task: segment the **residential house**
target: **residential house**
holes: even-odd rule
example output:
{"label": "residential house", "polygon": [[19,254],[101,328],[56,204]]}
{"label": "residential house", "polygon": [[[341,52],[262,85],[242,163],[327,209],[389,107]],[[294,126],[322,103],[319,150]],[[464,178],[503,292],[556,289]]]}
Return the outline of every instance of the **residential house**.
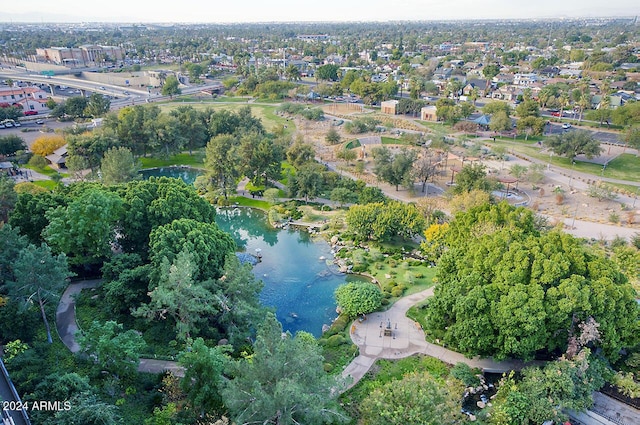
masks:
{"label": "residential house", "polygon": [[494,99],[498,99],[512,102],[517,99],[518,95],[522,95],[523,91],[519,88],[512,85],[504,86],[498,88],[497,90],[493,91],[491,97]]}
{"label": "residential house", "polygon": [[502,84],[512,84],[514,81],[514,75],[509,73],[510,74],[504,73],[500,73],[492,79],[492,81],[495,85]]}
{"label": "residential house", "polygon": [[422,108],[421,107],[421,112],[420,114],[421,120],[426,121],[430,121],[435,122],[438,120],[437,113],[437,107],[433,105],[429,105]]}
{"label": "residential house", "polygon": [[539,75],[544,76],[549,78],[553,78],[560,74],[560,68],[556,66],[548,66],[539,71]]}
{"label": "residential house", "polygon": [[477,79],[470,79],[467,83],[463,89],[463,95],[468,96],[472,93],[474,89],[476,89],[479,97],[485,97],[489,92],[489,85],[487,84],[487,80]]}
{"label": "residential house", "polygon": [[448,80],[451,76],[452,72],[452,68],[439,68],[434,71],[434,74],[433,78],[439,80]]}
{"label": "residential house", "polygon": [[[623,97],[617,94],[609,96],[609,109],[615,109],[619,107],[624,103],[622,98]],[[599,109],[602,105],[603,95],[595,95],[591,97],[591,109]]]}
{"label": "residential house", "polygon": [[514,85],[519,86],[529,87],[530,86],[534,83],[538,81],[539,78],[537,74],[531,73],[525,73],[521,74],[517,72],[514,76],[513,83]]}

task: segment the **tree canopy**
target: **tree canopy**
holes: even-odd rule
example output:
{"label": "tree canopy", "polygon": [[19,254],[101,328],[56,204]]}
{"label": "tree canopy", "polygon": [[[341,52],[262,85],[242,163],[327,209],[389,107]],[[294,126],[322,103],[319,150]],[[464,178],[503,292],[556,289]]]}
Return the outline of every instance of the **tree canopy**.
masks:
{"label": "tree canopy", "polygon": [[588,158],[598,157],[602,151],[600,144],[594,137],[591,132],[583,130],[577,130],[559,135],[550,136],[545,142],[545,145],[552,150],[555,154],[563,156],[573,160],[577,156],[583,154]]}
{"label": "tree canopy", "polygon": [[[532,217],[502,203],[498,206],[477,208],[458,214],[448,230],[449,249],[441,257],[436,277],[439,283],[427,314],[430,333],[465,354],[531,359],[538,350],[565,351],[575,322],[592,317],[599,323],[602,337],[598,345],[610,359],[616,359],[621,349],[638,343],[638,305],[634,300],[633,289],[613,262],[596,253],[571,236],[555,231],[538,234]],[[528,223],[521,228],[516,217],[528,217]]]}
{"label": "tree canopy", "polygon": [[294,336],[282,333],[282,327],[273,313],[268,313],[265,320],[258,329],[256,340],[253,347],[253,354],[248,358],[238,360],[232,364],[233,379],[227,381],[222,392],[224,402],[236,423],[275,423],[283,425],[292,425],[300,423],[309,423],[318,424],[343,422],[346,418],[341,414],[335,400],[337,393],[334,389],[336,379],[326,374],[323,369],[323,359],[319,347],[313,337],[301,331]]}

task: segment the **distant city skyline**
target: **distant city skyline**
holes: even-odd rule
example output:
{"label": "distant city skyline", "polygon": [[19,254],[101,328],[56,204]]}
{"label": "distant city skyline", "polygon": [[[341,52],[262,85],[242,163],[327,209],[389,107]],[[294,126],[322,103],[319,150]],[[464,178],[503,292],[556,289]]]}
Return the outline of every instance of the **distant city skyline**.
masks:
{"label": "distant city skyline", "polygon": [[194,0],[184,0],[168,4],[148,1],[115,0],[97,3],[84,0],[31,0],[24,2],[12,2],[2,6],[1,22],[111,22],[134,23],[221,23],[270,22],[411,21],[446,20],[569,18],[623,16],[632,17],[640,13],[639,0],[614,0],[603,3],[599,0],[583,0],[579,2],[564,2],[553,0],[524,1],[512,0],[454,0],[447,2],[427,0],[398,0],[391,2],[384,0],[326,0],[322,1],[274,0],[267,2],[263,0],[245,0],[239,3],[227,2],[205,3]]}

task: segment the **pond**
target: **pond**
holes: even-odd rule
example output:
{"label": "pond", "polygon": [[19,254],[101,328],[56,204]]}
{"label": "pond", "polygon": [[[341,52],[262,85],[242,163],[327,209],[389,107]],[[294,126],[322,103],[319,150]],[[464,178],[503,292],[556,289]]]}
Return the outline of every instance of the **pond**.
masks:
{"label": "pond", "polygon": [[189,185],[193,184],[196,178],[202,174],[202,171],[194,168],[188,167],[175,166],[173,167],[161,167],[141,170],[139,173],[141,174],[143,179],[147,179],[150,177],[168,177],[181,179]]}
{"label": "pond", "polygon": [[260,298],[263,305],[275,308],[276,315],[282,324],[284,330],[293,333],[299,330],[307,331],[317,337],[321,335],[323,323],[329,325],[337,317],[335,300],[333,294],[336,288],[348,280],[359,280],[363,278],[339,273],[337,268],[332,262],[333,257],[330,246],[324,241],[313,238],[305,231],[273,229],[267,222],[266,214],[260,210],[248,208],[226,208],[218,210],[216,221],[221,228],[230,233],[240,248],[248,254],[260,253],[263,259],[253,267],[254,275],[265,283]]}

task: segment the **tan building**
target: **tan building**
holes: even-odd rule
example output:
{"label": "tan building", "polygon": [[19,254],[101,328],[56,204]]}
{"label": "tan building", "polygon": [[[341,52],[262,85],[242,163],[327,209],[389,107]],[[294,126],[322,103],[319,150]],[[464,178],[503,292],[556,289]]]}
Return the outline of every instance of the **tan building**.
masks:
{"label": "tan building", "polygon": [[421,120],[426,121],[431,121],[435,122],[438,120],[437,115],[437,107],[433,105],[429,105],[431,106],[426,106],[422,108],[421,109]]}
{"label": "tan building", "polygon": [[397,114],[398,100],[390,100],[386,101],[381,102],[381,112],[385,114],[395,115]]}
{"label": "tan building", "polygon": [[56,47],[44,48],[40,48],[36,49],[36,54],[39,60],[67,66],[84,66],[90,64],[99,64],[108,61],[121,61],[124,57],[124,51],[121,47],[115,46],[83,45],[77,48]]}

